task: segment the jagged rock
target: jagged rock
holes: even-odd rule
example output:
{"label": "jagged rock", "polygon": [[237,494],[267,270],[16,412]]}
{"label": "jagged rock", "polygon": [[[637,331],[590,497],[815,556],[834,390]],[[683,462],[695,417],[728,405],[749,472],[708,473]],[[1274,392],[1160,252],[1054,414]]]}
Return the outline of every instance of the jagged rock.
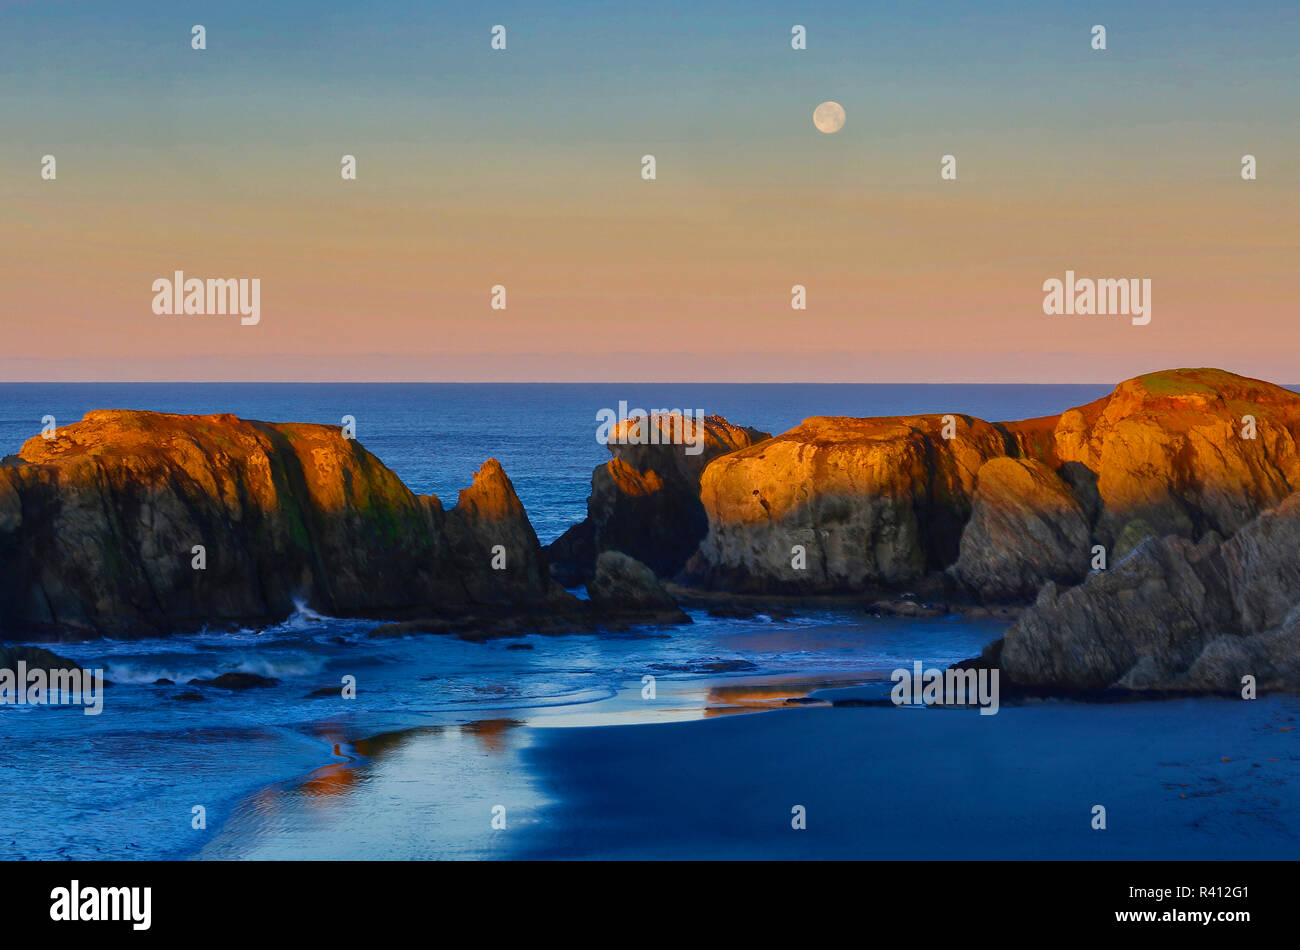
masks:
{"label": "jagged rock", "polygon": [[[622,551],[646,564],[660,577],[676,576],[707,532],[707,519],[699,497],[699,478],[706,465],[719,456],[754,444],[769,437],[767,433],[735,425],[718,415],[705,416],[702,424],[691,416],[669,413],[653,415],[646,420],[628,419],[615,428],[607,445],[614,458],[594,471],[587,519],[569,529],[547,548],[554,576],[568,587],[584,583],[592,578],[598,553],[608,550]],[[688,454],[692,443],[702,446],[698,454]]]}
{"label": "jagged rock", "polygon": [[0,669],[17,670],[19,661],[24,662],[27,670],[41,669],[47,671],[81,670],[80,664],[45,649],[31,646],[19,645],[7,646],[0,643]]}
{"label": "jagged rock", "polygon": [[[434,496],[417,497],[355,440],[345,439],[337,426],[249,422],[231,415],[185,416],[147,412],[97,411],[59,430],[51,441],[35,436],[0,466],[0,634],[11,637],[151,636],[196,629],[204,625],[258,623],[283,619],[300,600],[330,615],[437,614],[442,606],[491,601],[529,604],[570,597],[550,582],[539,546],[505,474],[491,460],[465,495],[466,510],[446,512]],[[508,570],[493,571],[489,551],[494,542],[506,545]],[[193,569],[194,546],[203,545],[206,570]]]}
{"label": "jagged rock", "polygon": [[966,659],[953,664],[948,668],[962,670],[1001,669],[1001,656],[1005,643],[1005,638],[999,638],[986,646],[978,656]]}
{"label": "jagged rock", "polygon": [[1116,684],[1145,656],[1154,656],[1163,667],[1188,667],[1212,632],[1231,624],[1227,584],[1215,549],[1201,549],[1187,539],[1173,537],[1148,540],[1109,570],[1094,572],[1083,585],[1065,590],[1050,582],[1041,590],[1034,604],[1006,634],[1001,663],[1008,677],[1027,686],[1070,689],[1099,689]]}
{"label": "jagged rock", "polygon": [[689,618],[660,584],[653,571],[646,565],[620,552],[603,550],[597,558],[594,578],[587,586],[591,602],[602,610],[620,612],[652,618],[643,622],[666,623],[689,623]]}
{"label": "jagged rock", "polygon": [[1300,687],[1300,493],[1249,523],[1227,542],[1210,532],[1198,544],[1180,537],[1149,538],[1108,571],[1093,572],[1083,584],[1063,592],[1050,582],[1005,637],[1000,659],[1002,671],[1017,684],[1063,691],[1101,689],[1115,686],[1132,689],[1240,690],[1242,675],[1254,675],[1260,687]]}
{"label": "jagged rock", "polygon": [[949,571],[983,599],[997,601],[1030,599],[1047,579],[1064,584],[1078,583],[1088,572],[1091,551],[1089,526],[1076,494],[1049,466],[1035,460],[1004,457],[990,460],[980,468],[970,517],[961,536],[959,556]]}
{"label": "jagged rock", "polygon": [[1280,628],[1264,633],[1241,637],[1221,636],[1210,641],[1185,674],[1156,679],[1157,686],[1239,694],[1246,676],[1254,677],[1257,690],[1300,690],[1300,614],[1293,614]]}
{"label": "jagged rock", "polygon": [[1236,612],[1248,630],[1265,631],[1283,624],[1300,601],[1300,493],[1296,493],[1276,507],[1263,513],[1222,544],[1224,564],[1231,588]]}
{"label": "jagged rock", "polygon": [[513,486],[499,462],[489,458],[475,475],[471,486],[460,491],[456,506],[445,514],[444,527],[451,555],[458,567],[471,602],[509,604],[520,600],[520,591],[526,591],[530,600],[550,600],[561,606],[571,600],[551,578],[546,557]]}

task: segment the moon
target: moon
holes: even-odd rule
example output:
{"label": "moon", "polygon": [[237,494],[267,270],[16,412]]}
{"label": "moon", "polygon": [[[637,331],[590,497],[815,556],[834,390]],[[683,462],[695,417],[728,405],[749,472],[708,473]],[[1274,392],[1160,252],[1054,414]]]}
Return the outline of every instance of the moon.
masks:
{"label": "moon", "polygon": [[845,125],[846,115],[844,108],[838,103],[834,101],[825,101],[817,106],[813,114],[813,121],[816,128],[821,132],[827,134],[833,134],[837,132]]}

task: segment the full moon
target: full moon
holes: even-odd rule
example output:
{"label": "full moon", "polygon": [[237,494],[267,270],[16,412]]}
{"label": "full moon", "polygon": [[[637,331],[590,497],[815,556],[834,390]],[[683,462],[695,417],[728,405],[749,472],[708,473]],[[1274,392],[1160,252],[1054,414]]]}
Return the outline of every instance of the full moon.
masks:
{"label": "full moon", "polygon": [[825,101],[818,105],[814,111],[813,122],[817,129],[823,133],[830,134],[836,133],[845,125],[846,115],[844,108],[838,103],[833,101]]}

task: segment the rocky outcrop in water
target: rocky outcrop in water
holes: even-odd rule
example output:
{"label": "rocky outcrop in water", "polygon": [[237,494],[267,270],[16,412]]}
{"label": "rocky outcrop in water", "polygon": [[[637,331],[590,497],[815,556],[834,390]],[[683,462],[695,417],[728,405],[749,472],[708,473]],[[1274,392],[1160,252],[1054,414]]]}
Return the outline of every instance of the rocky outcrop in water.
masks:
{"label": "rocky outcrop in water", "polygon": [[0,636],[8,638],[165,635],[213,624],[252,624],[282,619],[301,602],[329,615],[429,615],[449,606],[483,603],[564,607],[574,600],[550,580],[544,556],[511,485],[496,461],[488,461],[450,513],[432,496],[416,496],[358,442],[344,438],[336,426],[250,422],[230,415],[182,416],[146,412],[98,411],[46,438],[36,436],[0,465]]}
{"label": "rocky outcrop in water", "polygon": [[1053,691],[1091,690],[1117,686],[1131,689],[1241,691],[1244,676],[1253,676],[1259,688],[1300,688],[1300,494],[1293,494],[1277,507],[1260,515],[1225,542],[1212,532],[1197,543],[1177,536],[1149,537],[1109,570],[1093,572],[1082,585],[1063,590],[1049,583],[1000,643],[1000,667],[1015,684]]}
{"label": "rocky outcrop in water", "polygon": [[1091,567],[1097,545],[1112,564],[1150,537],[1227,537],[1300,486],[1300,396],[1280,387],[1213,369],[1150,373],[1120,384],[1110,396],[1053,417],[993,424],[958,414],[874,419],[814,418],[773,439],[723,455],[707,466],[700,479],[700,497],[708,522],[707,535],[685,569],[685,579],[698,586],[754,593],[856,594],[911,589],[943,578],[950,598],[993,603],[1029,599],[1044,583],[1077,584]]}
{"label": "rocky outcrop in water", "polygon": [[81,670],[80,664],[45,649],[31,646],[19,645],[7,646],[0,643],[0,670],[18,670],[20,661],[28,671],[38,669],[48,671]]}
{"label": "rocky outcrop in water", "polygon": [[650,622],[665,624],[690,623],[689,617],[660,584],[653,571],[647,566],[620,552],[604,551],[598,555],[594,577],[587,586],[591,602],[606,612],[629,612],[648,618]]}
{"label": "rocky outcrop in water", "polygon": [[440,632],[470,638],[587,631],[687,620],[658,580],[676,573],[703,595],[850,596],[864,604],[903,603],[913,615],[929,615],[952,604],[1032,603],[981,662],[999,664],[1009,683],[1057,692],[1109,688],[1227,690],[1249,674],[1264,688],[1296,683],[1300,652],[1300,395],[1218,370],[1177,370],[1130,379],[1104,399],[1052,417],[996,424],[957,414],[880,419],[814,418],[774,439],[716,418],[669,421],[701,441],[698,456],[677,441],[616,429],[610,462],[595,472],[588,519],[550,547],[563,573],[589,583],[590,602],[560,590],[505,471],[490,459],[448,512],[434,496],[415,496],[380,462],[334,427],[132,412],[96,412],[0,462],[0,638],[142,636],[283,619],[300,601],[326,614],[394,619],[373,637]]}
{"label": "rocky outcrop in water", "polygon": [[969,517],[978,472],[987,460],[1007,455],[1011,447],[1006,434],[988,423],[965,416],[952,419],[952,438],[943,438],[946,421],[937,415],[881,419],[813,418],[784,434],[717,459],[702,473],[700,495],[709,523],[707,536],[685,570],[688,580],[699,585],[755,593],[845,593],[906,586],[955,560],[962,528]]}
{"label": "rocky outcrop in water", "polygon": [[625,420],[614,429],[606,446],[614,457],[593,472],[587,519],[569,529],[546,549],[556,578],[569,587],[591,581],[600,552],[617,550],[645,564],[660,577],[676,576],[707,533],[708,521],[699,496],[699,475],[713,459],[767,439],[769,434],[732,424],[718,415],[705,416],[702,422],[689,415],[670,413]]}

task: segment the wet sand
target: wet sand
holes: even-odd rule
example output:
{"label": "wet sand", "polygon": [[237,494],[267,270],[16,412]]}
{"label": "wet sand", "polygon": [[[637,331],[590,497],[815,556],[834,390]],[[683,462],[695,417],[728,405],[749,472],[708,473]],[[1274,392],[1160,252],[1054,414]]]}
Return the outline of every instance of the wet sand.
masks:
{"label": "wet sand", "polygon": [[[814,701],[861,694],[826,679],[732,677],[673,684],[648,704],[635,683],[607,701],[387,734],[339,751],[347,758],[299,782],[272,787],[244,802],[199,856],[207,858],[842,858],[915,859],[1032,858],[1294,858],[1300,855],[1300,698],[1264,698],[1251,702],[1209,698],[1112,704],[1040,702],[1004,707],[994,717],[967,710],[790,704],[789,699],[809,693]],[[1094,805],[1106,806],[1106,830],[1092,829]],[[791,828],[793,807],[806,810],[806,830]]]}
{"label": "wet sand", "polygon": [[[1300,855],[1300,701],[1293,697],[1244,701],[1201,699],[1115,704],[1031,703],[981,718],[975,710],[851,707],[794,709],[692,723],[546,732],[523,754],[548,798],[558,804],[540,812],[538,833],[519,837],[519,857],[678,858],[1063,859],[1294,858]],[[1106,830],[1091,828],[1094,804],[1106,807]],[[792,808],[805,807],[807,830],[792,829]]]}

